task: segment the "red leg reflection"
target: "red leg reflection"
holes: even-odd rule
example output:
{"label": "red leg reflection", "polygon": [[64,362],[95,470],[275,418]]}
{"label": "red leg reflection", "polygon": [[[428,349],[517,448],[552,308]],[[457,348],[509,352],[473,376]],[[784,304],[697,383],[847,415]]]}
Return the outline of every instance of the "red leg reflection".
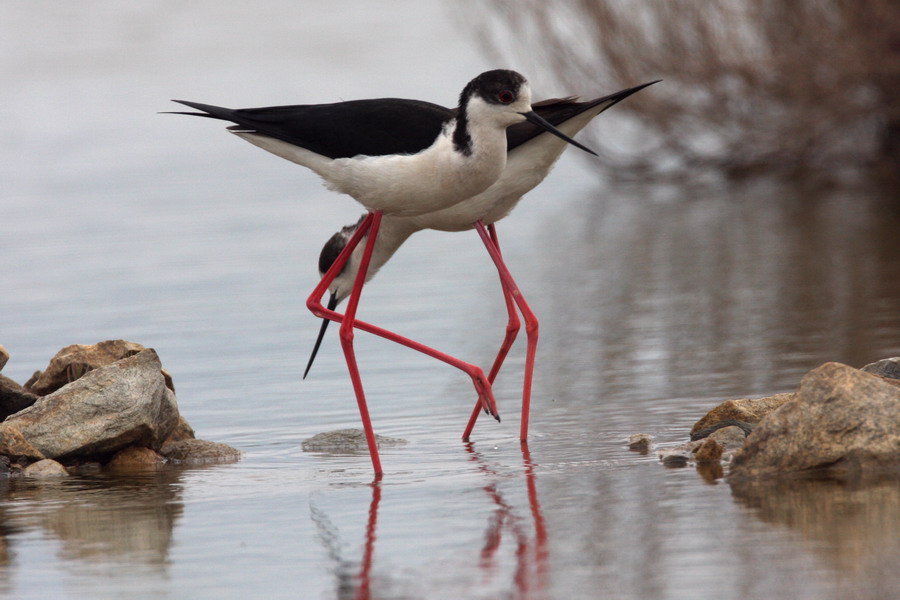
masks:
{"label": "red leg reflection", "polygon": [[480,567],[489,574],[494,568],[495,556],[501,545],[504,530],[511,531],[515,540],[516,568],[514,578],[516,588],[519,593],[517,597],[528,598],[531,592],[545,589],[547,581],[547,565],[549,554],[547,548],[547,535],[545,523],[538,498],[535,471],[527,444],[522,441],[521,446],[528,501],[534,526],[534,537],[531,541],[522,524],[523,519],[515,513],[515,508],[506,501],[496,480],[500,475],[485,463],[471,443],[464,444],[466,451],[470,453],[472,461],[477,463],[480,471],[490,476],[493,482],[483,488],[497,507],[490,520],[481,552]]}
{"label": "red leg reflection", "polygon": [[358,600],[367,600],[371,597],[370,586],[370,574],[376,539],[376,532],[378,509],[381,497],[381,476],[377,476],[372,484],[372,499],[370,504],[368,520],[366,530],[366,538],[360,572],[358,577],[359,583],[355,597]]}

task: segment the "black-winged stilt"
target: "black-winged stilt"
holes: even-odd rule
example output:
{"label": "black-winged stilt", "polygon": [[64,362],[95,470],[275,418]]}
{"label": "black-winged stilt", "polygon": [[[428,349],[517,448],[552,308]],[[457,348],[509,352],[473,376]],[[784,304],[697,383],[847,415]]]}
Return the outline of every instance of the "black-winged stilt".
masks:
{"label": "black-winged stilt", "polygon": [[[520,438],[524,441],[527,437],[531,389],[538,330],[538,322],[512,278],[501,257],[494,224],[511,212],[523,195],[535,187],[546,177],[565,148],[564,143],[527,123],[520,123],[507,128],[508,148],[507,165],[499,179],[484,192],[446,209],[415,216],[384,215],[368,268],[366,280],[370,280],[412,234],[423,229],[451,231],[477,230],[498,269],[509,316],[506,335],[488,376],[488,382],[493,382],[521,326],[514,308],[517,304],[526,322],[527,344]],[[320,254],[319,269],[330,295],[327,307],[322,307],[321,302],[325,289],[321,284],[307,302],[313,312],[334,311],[336,305],[348,296],[357,277],[363,248],[359,244],[341,259],[337,259],[364,220],[365,216],[356,223],[345,227],[330,238]],[[595,117],[620,101],[657,81],[653,81],[586,102],[580,102],[573,98],[546,100],[533,105],[534,111],[571,137],[581,130]],[[326,316],[319,332],[304,375],[308,373],[318,351],[329,321]],[[463,435],[464,441],[468,439],[482,406],[480,399],[476,404]]]}
{"label": "black-winged stilt", "polygon": [[[484,191],[500,177],[507,163],[506,127],[527,121],[590,153],[597,154],[564,134],[532,111],[530,85],[521,74],[506,69],[484,72],[465,85],[455,112],[424,101],[387,98],[314,105],[304,105],[243,109],[231,109],[181,100],[175,101],[202,112],[184,114],[214,118],[236,123],[227,129],[257,146],[310,169],[322,177],[330,189],[350,195],[370,211],[349,244],[351,251],[367,232],[368,237],[345,315],[323,311],[315,313],[341,322],[341,339],[376,474],[383,473],[352,345],[355,316],[361,290],[383,215],[414,216],[445,209]],[[499,420],[491,387],[480,368],[396,335],[394,339],[464,370],[472,377],[483,408]]]}

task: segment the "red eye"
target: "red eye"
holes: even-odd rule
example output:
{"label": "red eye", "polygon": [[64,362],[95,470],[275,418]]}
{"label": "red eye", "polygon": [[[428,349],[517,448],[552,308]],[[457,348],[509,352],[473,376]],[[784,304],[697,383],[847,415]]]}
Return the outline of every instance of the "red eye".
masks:
{"label": "red eye", "polygon": [[514,95],[511,91],[507,90],[502,90],[504,91],[499,92],[497,96],[498,100],[503,104],[510,104],[514,99]]}

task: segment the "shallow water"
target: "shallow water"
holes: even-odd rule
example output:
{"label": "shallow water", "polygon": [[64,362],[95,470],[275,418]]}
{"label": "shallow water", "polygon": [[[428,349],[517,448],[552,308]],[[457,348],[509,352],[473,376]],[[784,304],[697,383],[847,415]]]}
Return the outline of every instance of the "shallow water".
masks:
{"label": "shallow water", "polygon": [[[11,4],[0,27],[4,85],[0,97],[10,114],[0,149],[0,277],[0,341],[13,355],[3,374],[23,382],[62,346],[123,337],[155,348],[175,378],[181,410],[202,438],[229,443],[245,453],[239,463],[143,474],[83,473],[61,482],[8,481],[0,493],[0,595],[11,598],[462,598],[885,598],[900,585],[895,565],[900,535],[900,488],[895,481],[862,486],[824,482],[733,489],[713,472],[663,468],[653,456],[627,451],[623,437],[649,431],[662,446],[683,441],[692,422],[721,399],[790,391],[807,370],[831,359],[857,366],[900,353],[900,220],[888,199],[866,188],[826,189],[759,183],[728,187],[601,186],[572,152],[499,230],[507,261],[542,325],[528,448],[517,442],[524,340],[517,341],[495,388],[504,422],[480,421],[470,446],[458,440],[475,397],[464,374],[362,333],[355,342],[377,432],[410,441],[381,452],[387,475],[374,486],[367,454],[303,453],[300,442],[318,432],[358,425],[356,405],[333,330],[308,380],[299,380],[319,324],[305,310],[319,249],[332,232],[361,213],[354,203],[325,191],[313,177],[223,133],[211,122],[157,114],[173,96],[242,106],[386,95],[421,97],[450,105],[466,79],[488,67],[440,5],[410,2],[368,11],[283,2],[252,14],[209,2],[160,11],[154,3],[95,3],[87,12]],[[422,233],[411,240],[365,291],[359,316],[488,367],[504,334],[505,311],[494,272],[475,234]],[[403,20],[422,24],[419,31],[402,30]]]}

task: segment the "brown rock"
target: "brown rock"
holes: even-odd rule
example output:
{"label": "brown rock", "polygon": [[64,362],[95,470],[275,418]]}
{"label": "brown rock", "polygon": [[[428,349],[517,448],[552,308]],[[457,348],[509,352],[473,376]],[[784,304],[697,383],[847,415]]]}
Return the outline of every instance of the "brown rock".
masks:
{"label": "brown rock", "polygon": [[805,375],[793,399],[771,414],[757,426],[734,457],[730,476],[735,478],[814,474],[827,470],[829,474],[840,476],[886,472],[900,472],[900,389],[885,382],[881,378],[838,363],[826,363]]}
{"label": "brown rock", "polygon": [[632,434],[627,440],[629,449],[638,452],[645,454],[650,450],[653,437],[652,435],[646,433]]}
{"label": "brown rock", "polygon": [[43,479],[48,478],[65,477],[69,475],[65,467],[57,461],[50,459],[44,459],[33,463],[24,469],[23,473],[26,477]]}
{"label": "brown rock", "polygon": [[113,469],[140,469],[155,468],[165,463],[166,459],[162,456],[150,448],[138,446],[130,446],[121,450],[113,456],[107,466]]}
{"label": "brown rock", "polygon": [[167,443],[162,447],[161,452],[166,458],[178,462],[198,463],[215,462],[230,462],[240,460],[240,451],[226,444],[196,439],[186,439],[179,441]]}
{"label": "brown rock", "polygon": [[[139,344],[123,340],[108,340],[92,345],[74,344],[61,349],[51,360],[47,368],[38,375],[37,379],[25,386],[32,392],[40,396],[49,394],[78,379],[87,373],[100,367],[109,365],[142,351],[146,348]],[[175,386],[169,386],[173,391]]]}
{"label": "brown rock", "polygon": [[195,439],[195,432],[183,416],[179,415],[179,419],[174,429],[166,439],[163,444],[189,439]]}
{"label": "brown rock", "polygon": [[49,458],[91,457],[112,453],[132,444],[159,447],[174,429],[179,417],[174,394],[165,387],[158,357],[153,349],[147,349],[133,356],[93,370],[74,382],[38,400],[34,405],[12,416],[5,422],[19,429],[27,441]]}
{"label": "brown rock", "polygon": [[4,368],[10,356],[7,350],[0,344],[0,372]]}
{"label": "brown rock", "polygon": [[690,432],[692,436],[699,431],[710,427],[721,421],[728,420],[733,420],[751,424],[757,424],[768,414],[776,410],[792,398],[793,393],[783,393],[768,397],[756,399],[745,398],[741,399],[728,400],[718,405],[710,411],[693,426]]}
{"label": "brown rock", "polygon": [[31,460],[41,460],[45,458],[44,454],[28,442],[20,431],[14,426],[7,423],[0,423],[0,455],[7,456],[12,458],[21,457],[25,457]]}
{"label": "brown rock", "polygon": [[29,392],[13,380],[0,374],[0,421],[13,414],[31,405],[37,400],[37,396]]}
{"label": "brown rock", "polygon": [[712,438],[705,438],[699,446],[694,451],[694,457],[696,461],[718,461],[722,458],[724,450],[724,446]]}
{"label": "brown rock", "polygon": [[26,382],[23,386],[26,390],[30,390],[32,386],[38,379],[41,375],[43,371],[37,370],[31,376]]}

